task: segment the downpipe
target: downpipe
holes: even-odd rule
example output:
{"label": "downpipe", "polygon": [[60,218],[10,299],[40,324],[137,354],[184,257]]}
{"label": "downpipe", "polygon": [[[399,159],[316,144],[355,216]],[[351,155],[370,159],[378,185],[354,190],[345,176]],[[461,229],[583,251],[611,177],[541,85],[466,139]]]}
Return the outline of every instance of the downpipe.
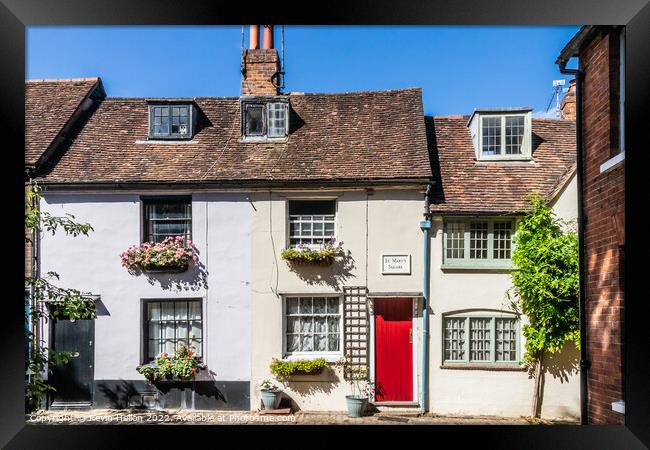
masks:
{"label": "downpipe", "polygon": [[588,403],[587,372],[590,366],[587,354],[586,317],[585,309],[586,301],[586,272],[584,244],[585,240],[584,226],[586,222],[584,211],[584,199],[583,195],[584,183],[583,154],[582,117],[582,82],[584,78],[584,72],[576,69],[566,69],[566,60],[559,64],[560,73],[568,75],[574,75],[576,80],[576,142],[577,158],[576,162],[578,201],[578,228],[579,250],[579,322],[580,344],[580,391],[581,425],[588,425]]}
{"label": "downpipe", "polygon": [[430,232],[432,225],[431,218],[431,214],[429,210],[431,191],[434,182],[430,182],[427,186],[425,197],[425,212],[424,214],[425,220],[420,221],[419,225],[423,233],[424,272],[423,277],[423,302],[422,309],[423,325],[422,340],[423,338],[422,353],[421,384],[421,398],[420,403],[422,416],[427,412],[427,386],[428,364],[428,347],[429,335],[428,337],[429,321],[428,307],[429,299],[430,271]]}

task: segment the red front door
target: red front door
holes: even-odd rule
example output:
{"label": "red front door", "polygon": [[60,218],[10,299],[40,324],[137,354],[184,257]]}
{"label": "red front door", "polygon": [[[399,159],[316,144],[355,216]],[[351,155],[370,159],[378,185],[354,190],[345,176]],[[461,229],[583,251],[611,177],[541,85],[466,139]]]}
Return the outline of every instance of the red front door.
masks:
{"label": "red front door", "polygon": [[412,372],[413,368],[412,339],[412,300],[408,298],[384,298],[375,300],[374,306],[375,316],[375,393],[376,401],[413,401],[413,385]]}

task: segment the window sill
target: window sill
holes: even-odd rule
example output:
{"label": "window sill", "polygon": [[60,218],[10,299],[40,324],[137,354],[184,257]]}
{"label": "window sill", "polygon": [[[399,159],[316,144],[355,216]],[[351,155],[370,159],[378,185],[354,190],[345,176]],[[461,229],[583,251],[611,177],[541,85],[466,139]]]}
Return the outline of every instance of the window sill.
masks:
{"label": "window sill", "polygon": [[509,157],[503,156],[494,156],[490,157],[483,156],[476,158],[476,163],[493,162],[512,162],[527,163],[534,164],[532,157],[526,156],[513,156]]}
{"label": "window sill", "polygon": [[600,173],[602,174],[610,171],[620,166],[624,162],[625,158],[625,150],[617,155],[611,158],[604,163],[600,167]]}
{"label": "window sill", "polygon": [[265,137],[248,137],[242,136],[239,140],[239,142],[244,143],[286,143],[288,140],[288,136],[282,137],[273,138]]}
{"label": "window sill", "polygon": [[153,139],[141,140],[137,140],[134,142],[138,145],[146,144],[153,145],[166,145],[189,144],[197,144],[198,142],[197,140],[184,138],[173,139],[151,138]]}
{"label": "window sill", "polygon": [[511,371],[513,372],[526,371],[526,368],[519,365],[513,364],[496,364],[460,363],[456,364],[452,363],[440,365],[440,369],[451,370],[474,370],[497,371]]}
{"label": "window sill", "polygon": [[510,264],[498,265],[469,263],[465,264],[451,263],[443,263],[441,266],[441,270],[446,271],[486,271],[507,272],[517,269],[514,265]]}
{"label": "window sill", "polygon": [[338,354],[334,355],[330,354],[319,354],[313,353],[315,354],[296,354],[286,355],[282,358],[287,361],[306,360],[314,360],[322,358],[329,363],[335,363],[339,361],[343,356],[342,354]]}

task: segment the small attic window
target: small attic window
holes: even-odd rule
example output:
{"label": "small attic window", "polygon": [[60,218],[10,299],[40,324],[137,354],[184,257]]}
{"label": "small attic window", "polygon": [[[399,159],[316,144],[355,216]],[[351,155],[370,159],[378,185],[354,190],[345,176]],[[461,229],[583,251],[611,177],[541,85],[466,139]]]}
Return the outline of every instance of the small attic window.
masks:
{"label": "small attic window", "polygon": [[149,139],[191,139],[194,132],[194,126],[196,118],[196,114],[192,105],[180,103],[164,104],[155,103],[149,105]]}
{"label": "small attic window", "polygon": [[285,138],[288,134],[288,117],[289,105],[287,101],[270,100],[260,99],[244,99],[241,104],[242,116],[242,138],[245,140],[261,140],[277,138]]}
{"label": "small attic window", "polygon": [[477,160],[530,160],[532,135],[531,126],[531,110],[505,111],[485,111],[477,110],[472,116],[468,124],[470,128],[476,153]]}

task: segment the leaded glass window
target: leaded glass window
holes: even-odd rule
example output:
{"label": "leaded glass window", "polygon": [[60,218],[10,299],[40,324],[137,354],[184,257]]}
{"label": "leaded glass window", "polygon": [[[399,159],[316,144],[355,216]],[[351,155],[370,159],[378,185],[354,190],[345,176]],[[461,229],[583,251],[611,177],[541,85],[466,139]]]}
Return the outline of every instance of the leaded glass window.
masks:
{"label": "leaded glass window", "polygon": [[470,318],[470,361],[490,361],[491,335],[491,319],[481,318]]}
{"label": "leaded glass window", "polygon": [[472,363],[481,364],[518,363],[519,335],[519,322],[515,314],[483,311],[463,313],[443,316],[443,363]]}
{"label": "leaded glass window", "polygon": [[341,321],[342,317],[339,297],[287,297],[285,307],[285,320],[286,354],[309,353],[338,354],[341,350]]}
{"label": "leaded glass window", "polygon": [[336,205],[335,200],[293,200],[289,202],[289,246],[296,246],[301,244],[306,245],[316,245],[333,242],[335,239],[335,213]]}
{"label": "leaded glass window", "polygon": [[465,359],[465,318],[451,318],[445,320],[444,335],[444,359],[450,361],[461,361]]}
{"label": "leaded glass window", "polygon": [[191,239],[191,198],[187,197],[181,198],[157,199],[148,199],[143,201],[144,211],[144,235],[143,237],[145,242],[161,242],[167,237],[181,236],[187,239]]}
{"label": "leaded glass window", "polygon": [[145,362],[151,362],[161,353],[172,355],[178,345],[184,344],[191,348],[199,358],[203,356],[203,332],[202,303],[200,299],[194,300],[149,300],[145,302],[144,334],[145,338],[144,346],[146,358]]}
{"label": "leaded glass window", "polygon": [[282,102],[275,103],[267,103],[268,129],[268,137],[282,137],[286,136],[287,123],[286,119],[287,104]]}
{"label": "leaded glass window", "polygon": [[488,256],[488,223],[482,221],[480,222],[470,222],[470,259],[486,259]]}
{"label": "leaded glass window", "polygon": [[517,357],[517,344],[516,340],[517,330],[517,320],[510,318],[497,318],[495,323],[496,325],[496,361],[516,361]]}
{"label": "leaded glass window", "polygon": [[269,101],[261,99],[247,99],[241,103],[242,117],[242,134],[244,139],[249,138],[254,141],[269,138],[281,138],[286,137],[288,132],[289,108],[289,103],[285,101]]}

